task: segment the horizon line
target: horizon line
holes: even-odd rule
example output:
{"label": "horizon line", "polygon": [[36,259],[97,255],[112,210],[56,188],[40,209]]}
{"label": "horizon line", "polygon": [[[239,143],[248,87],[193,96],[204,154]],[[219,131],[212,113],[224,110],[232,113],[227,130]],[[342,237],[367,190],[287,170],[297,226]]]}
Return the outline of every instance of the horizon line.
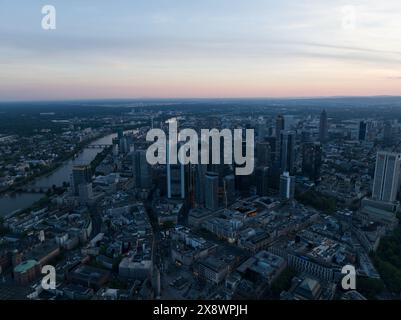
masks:
{"label": "horizon line", "polygon": [[279,97],[265,96],[243,97],[144,97],[122,98],[82,98],[60,99],[44,99],[22,100],[0,100],[0,104],[4,104],[9,103],[13,104],[24,103],[52,103],[75,102],[121,101],[179,101],[202,100],[272,100],[297,100],[320,99],[328,99],[351,98],[401,98],[401,94],[399,95],[344,95],[322,96],[297,96]]}

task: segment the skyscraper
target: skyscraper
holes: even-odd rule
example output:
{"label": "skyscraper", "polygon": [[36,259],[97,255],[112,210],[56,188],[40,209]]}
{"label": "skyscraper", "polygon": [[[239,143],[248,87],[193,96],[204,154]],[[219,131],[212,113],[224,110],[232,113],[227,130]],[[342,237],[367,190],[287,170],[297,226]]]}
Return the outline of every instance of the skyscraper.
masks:
{"label": "skyscraper", "polygon": [[393,139],[393,130],[392,125],[390,121],[386,121],[384,125],[383,132],[383,138],[385,143],[387,144],[391,144]]}
{"label": "skyscraper", "polygon": [[281,131],[285,129],[285,125],[284,116],[282,115],[278,115],[276,119],[276,138],[279,139]]}
{"label": "skyscraper", "polygon": [[235,176],[233,175],[228,175],[224,177],[223,182],[224,194],[225,200],[224,198],[225,204],[226,206],[235,200]]}
{"label": "skyscraper", "polygon": [[360,121],[359,125],[359,129],[358,136],[359,141],[364,141],[366,138],[367,127],[367,123],[364,121]]}
{"label": "skyscraper", "polygon": [[269,166],[271,162],[271,151],[269,142],[257,142],[256,145],[256,151],[257,165],[260,166]]}
{"label": "skyscraper", "polygon": [[136,150],[133,155],[133,166],[134,170],[135,186],[138,188],[146,189],[151,187],[152,181],[152,176],[151,167],[148,162],[146,158],[146,151],[144,150]]}
{"label": "skyscraper", "polygon": [[79,200],[83,204],[88,202],[93,198],[93,194],[92,183],[81,183],[83,184],[79,184],[78,188]]}
{"label": "skyscraper", "polygon": [[[185,199],[186,194],[185,191],[186,186],[185,175],[185,166],[176,159],[176,163],[171,163],[170,156],[174,155],[175,152],[178,157],[177,151],[180,146],[178,145],[170,145],[170,143],[167,143],[166,155],[167,165],[166,163],[167,171],[167,195],[170,200],[174,198],[178,199]],[[178,122],[176,118],[171,118],[165,122],[171,125],[175,124],[178,131]],[[172,134],[177,134],[176,132]]]}
{"label": "skyscraper", "polygon": [[210,210],[217,210],[218,208],[218,192],[219,178],[217,173],[213,172],[207,172],[205,178],[205,207]]}
{"label": "skyscraper", "polygon": [[129,144],[127,138],[124,134],[123,128],[119,127],[117,131],[117,137],[119,153],[122,154],[127,154],[129,151]]}
{"label": "skyscraper", "polygon": [[321,113],[320,117],[319,136],[319,141],[322,142],[322,143],[327,141],[328,137],[328,123],[326,110],[324,109]]}
{"label": "skyscraper", "polygon": [[401,154],[394,153],[382,151],[377,153],[376,163],[373,186],[372,195],[372,200],[379,200],[389,202],[394,202],[396,199],[399,186],[400,169],[401,161]]}
{"label": "skyscraper", "polygon": [[267,135],[267,125],[266,121],[262,118],[261,117],[258,121],[257,126],[258,132],[257,130],[258,137],[258,141],[263,141],[264,139]]}
{"label": "skyscraper", "polygon": [[278,150],[279,148],[276,146],[278,145],[277,141],[280,140],[273,136],[271,136],[266,138],[266,142],[269,143],[270,147],[271,161],[271,163],[275,162],[279,159],[279,155]]}
{"label": "skyscraper", "polygon": [[256,190],[258,195],[261,196],[266,196],[268,195],[269,183],[269,167],[265,166],[260,166],[262,167],[257,167],[255,171],[256,179]]}
{"label": "skyscraper", "polygon": [[292,175],[294,171],[295,153],[295,133],[291,131],[282,131],[280,135],[280,164],[281,172],[289,171]]}
{"label": "skyscraper", "polygon": [[195,198],[196,206],[199,207],[203,207],[205,202],[205,175],[207,171],[207,165],[203,164],[198,164],[194,166],[195,168],[194,177],[195,175]]}
{"label": "skyscraper", "polygon": [[295,190],[295,179],[292,175],[291,177],[289,172],[284,172],[280,177],[280,198],[289,200],[294,198]]}
{"label": "skyscraper", "polygon": [[320,171],[322,159],[322,149],[320,143],[304,143],[302,149],[302,171],[303,175],[308,177],[315,182],[320,176]]}
{"label": "skyscraper", "polygon": [[179,198],[184,199],[185,197],[185,170],[184,165],[180,164],[167,164],[167,192],[168,198]]}
{"label": "skyscraper", "polygon": [[117,130],[117,137],[119,140],[123,138],[124,136],[124,131],[122,127],[119,127]]}
{"label": "skyscraper", "polygon": [[92,179],[91,165],[74,165],[72,172],[72,177],[71,182],[72,180],[72,189],[75,196],[79,196],[79,185],[84,184],[90,183]]}

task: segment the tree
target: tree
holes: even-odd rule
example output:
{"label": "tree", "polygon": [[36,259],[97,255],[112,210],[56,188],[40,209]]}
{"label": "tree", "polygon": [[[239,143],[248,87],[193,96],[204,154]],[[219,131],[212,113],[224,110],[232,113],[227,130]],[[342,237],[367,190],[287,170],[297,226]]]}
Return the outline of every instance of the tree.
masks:
{"label": "tree", "polygon": [[395,293],[401,293],[401,226],[399,226],[393,230],[392,234],[381,239],[379,246],[376,252],[371,255],[372,260],[380,275],[389,290]]}

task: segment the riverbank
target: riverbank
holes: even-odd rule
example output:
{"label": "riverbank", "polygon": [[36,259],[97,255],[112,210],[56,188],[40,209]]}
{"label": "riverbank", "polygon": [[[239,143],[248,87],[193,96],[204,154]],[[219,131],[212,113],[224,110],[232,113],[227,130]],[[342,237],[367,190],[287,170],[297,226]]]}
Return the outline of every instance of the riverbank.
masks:
{"label": "riverbank", "polygon": [[[77,148],[70,152],[64,155],[55,163],[48,167],[44,168],[39,172],[21,180],[9,187],[0,191],[0,196],[8,194],[15,194],[20,193],[25,191],[20,189],[22,186],[26,186],[30,184],[36,180],[42,178],[49,176],[66,163],[66,162],[71,160],[76,154],[80,153],[87,147],[92,143],[98,140],[108,136],[112,134],[112,132],[106,132],[108,133],[103,133],[89,139],[78,144]],[[43,193],[42,191],[37,193]]]}
{"label": "riverbank", "polygon": [[[81,145],[79,151],[74,153],[67,161],[61,162],[59,166],[50,172],[30,181],[32,188],[43,189],[42,193],[19,192],[18,190],[14,190],[2,193],[0,196],[0,217],[9,217],[36,206],[46,195],[46,191],[53,188],[54,184],[58,188],[63,187],[63,182],[69,182],[69,178],[74,164],[86,163],[89,164],[95,159],[97,154],[101,153],[103,149],[92,149],[87,147],[93,143],[104,144],[111,144],[115,133],[109,133],[107,134],[103,134],[85,142],[85,145]],[[78,157],[72,157],[76,155]]]}
{"label": "riverbank", "polygon": [[[103,153],[104,149],[85,147],[92,144],[105,145],[112,145],[113,140],[117,134],[112,131],[112,132],[94,140],[96,140],[91,142],[87,141],[84,147],[82,147],[79,153],[73,153],[77,156],[63,163],[56,169],[46,175],[42,175],[31,182],[32,188],[45,191],[50,190],[55,186],[56,188],[65,187],[66,184],[70,182],[70,178],[72,171],[73,165],[91,164],[93,160],[95,162],[101,161],[101,157],[106,155]],[[13,194],[6,194],[0,195],[0,216],[6,217],[12,213],[14,215],[21,211],[29,209],[44,197],[45,193],[14,192]],[[124,128],[124,132],[133,132],[142,124],[138,123],[133,130]],[[101,153],[103,155],[96,156]]]}

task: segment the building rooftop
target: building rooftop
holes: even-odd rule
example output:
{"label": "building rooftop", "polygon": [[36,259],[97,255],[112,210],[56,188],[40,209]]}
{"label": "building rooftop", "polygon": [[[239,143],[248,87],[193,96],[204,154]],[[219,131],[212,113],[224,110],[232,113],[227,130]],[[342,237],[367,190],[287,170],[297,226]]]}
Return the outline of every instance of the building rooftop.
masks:
{"label": "building rooftop", "polygon": [[38,263],[36,260],[27,260],[19,264],[14,268],[14,272],[19,273],[23,273],[39,264]]}

